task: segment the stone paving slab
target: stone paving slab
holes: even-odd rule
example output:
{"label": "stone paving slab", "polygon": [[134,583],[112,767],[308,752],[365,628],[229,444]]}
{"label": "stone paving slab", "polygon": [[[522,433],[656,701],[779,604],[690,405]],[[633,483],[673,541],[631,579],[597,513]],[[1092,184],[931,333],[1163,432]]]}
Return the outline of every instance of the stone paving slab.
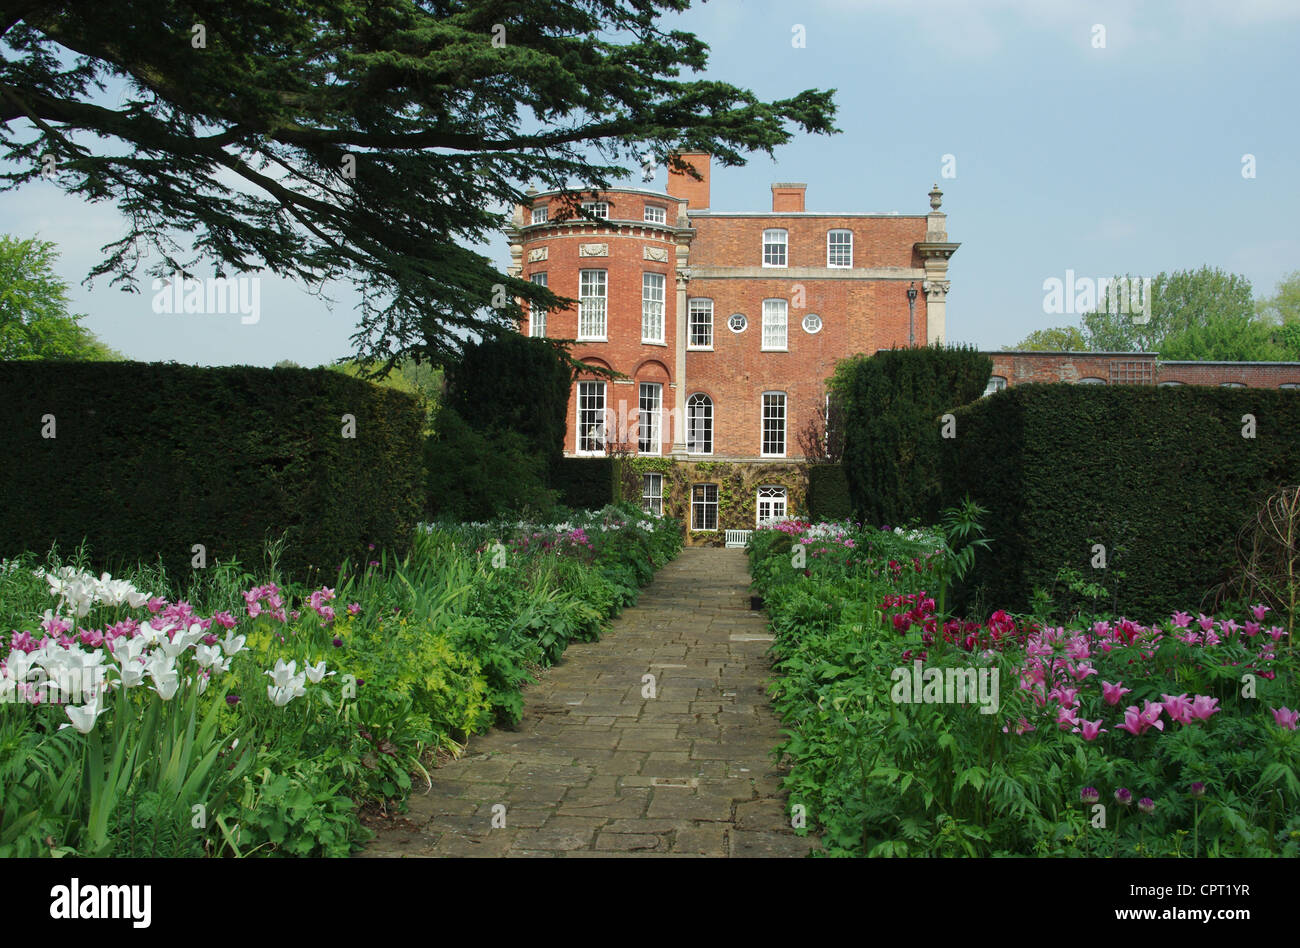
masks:
{"label": "stone paving slab", "polygon": [[[473,739],[465,755],[432,771],[432,790],[414,790],[408,813],[385,825],[361,855],[368,857],[801,857],[816,844],[793,833],[780,784],[786,770],[773,762],[772,751],[781,738],[780,726],[765,697],[770,671],[766,617],[750,610],[746,557],[738,550],[690,548],[660,571],[635,608],[624,611],[599,642],[572,644],[559,663],[526,688],[524,717],[516,730],[497,730]],[[643,697],[643,675],[655,675],[655,698]]]}

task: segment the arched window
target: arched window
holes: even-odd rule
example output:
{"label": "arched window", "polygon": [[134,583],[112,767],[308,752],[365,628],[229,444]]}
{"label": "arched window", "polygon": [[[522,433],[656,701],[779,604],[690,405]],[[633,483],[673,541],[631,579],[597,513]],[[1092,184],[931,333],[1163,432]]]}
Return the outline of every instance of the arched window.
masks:
{"label": "arched window", "polygon": [[994,375],[991,376],[983,394],[986,396],[1005,389],[1007,386],[1007,378],[1000,376]]}
{"label": "arched window", "polygon": [[1105,379],[1097,377],[1083,377],[1078,380],[1078,384],[1082,384],[1103,385],[1107,384]]}
{"label": "arched window", "polygon": [[694,454],[713,454],[713,404],[710,398],[702,393],[694,393],[687,400],[687,452]]}

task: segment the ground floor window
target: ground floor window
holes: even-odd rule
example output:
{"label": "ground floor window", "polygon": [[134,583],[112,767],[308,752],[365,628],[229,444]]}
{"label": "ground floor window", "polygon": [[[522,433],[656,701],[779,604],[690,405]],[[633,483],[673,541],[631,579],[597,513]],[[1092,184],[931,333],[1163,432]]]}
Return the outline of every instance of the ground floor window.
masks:
{"label": "ground floor window", "polygon": [[716,531],[718,527],[718,484],[695,484],[692,490],[692,530],[701,531]]}
{"label": "ground floor window", "polygon": [[653,473],[643,474],[643,493],[642,497],[643,509],[650,514],[661,517],[663,512],[662,501],[662,489],[663,475]]}
{"label": "ground floor window", "polygon": [[762,525],[765,521],[786,519],[787,513],[787,491],[785,487],[773,486],[767,486],[758,488],[757,495],[757,524]]}
{"label": "ground floor window", "polygon": [[605,446],[605,382],[578,382],[578,431],[577,454],[596,454],[603,453]]}

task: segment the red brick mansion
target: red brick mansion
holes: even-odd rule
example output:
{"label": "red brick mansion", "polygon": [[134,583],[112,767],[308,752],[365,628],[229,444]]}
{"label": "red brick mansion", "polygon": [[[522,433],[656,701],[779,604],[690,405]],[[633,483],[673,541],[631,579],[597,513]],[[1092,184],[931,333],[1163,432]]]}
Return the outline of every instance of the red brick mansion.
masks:
{"label": "red brick mansion", "polygon": [[798,513],[803,509],[799,435],[822,416],[825,384],[839,359],[853,353],[943,340],[949,259],[959,245],[949,241],[938,186],[930,192],[929,213],[909,215],[807,210],[804,184],[773,183],[770,211],[722,211],[710,207],[710,157],[683,154],[703,180],[670,172],[666,193],[627,187],[601,192],[583,205],[597,220],[565,214],[557,192],[533,193],[531,206],[518,206],[509,234],[513,272],[580,303],[575,310],[530,313],[520,328],[525,333],[577,340],[571,354],[587,364],[620,372],[626,379],[577,378],[572,396],[565,452],[569,456],[630,454],[644,505],[683,517],[691,542],[719,542],[725,528],[752,528],[759,519]]}
{"label": "red brick mansion", "polygon": [[[721,544],[727,531],[748,530],[765,518],[807,514],[802,442],[817,434],[826,397],[825,384],[840,359],[853,354],[944,341],[949,259],[960,245],[949,240],[938,185],[930,191],[928,213],[911,215],[807,210],[804,183],[773,183],[770,211],[727,211],[711,208],[709,155],[682,155],[702,179],[670,172],[666,192],[622,187],[592,195],[582,204],[591,217],[572,214],[559,191],[532,192],[507,229],[513,273],[580,302],[575,309],[528,313],[519,330],[532,335],[575,340],[571,354],[588,365],[621,373],[621,379],[579,375],[571,395],[566,456],[624,456],[624,494],[656,512],[671,512],[687,524],[687,543]],[[995,363],[988,391],[1025,382],[1300,387],[1300,363],[1161,363],[1153,353],[1021,352],[988,352]]]}

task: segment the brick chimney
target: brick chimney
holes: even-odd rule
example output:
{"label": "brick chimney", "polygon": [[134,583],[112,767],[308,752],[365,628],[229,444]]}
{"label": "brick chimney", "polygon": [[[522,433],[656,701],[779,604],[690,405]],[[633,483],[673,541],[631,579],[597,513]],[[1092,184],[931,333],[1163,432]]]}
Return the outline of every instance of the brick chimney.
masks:
{"label": "brick chimney", "polygon": [[668,175],[667,191],[670,196],[685,199],[689,208],[696,209],[708,208],[710,201],[710,173],[711,155],[704,153],[681,153],[678,157],[690,165],[701,176],[702,180],[696,181],[684,173],[675,172],[670,167]]}
{"label": "brick chimney", "polygon": [[807,185],[803,183],[775,183],[771,185],[772,195],[772,209],[773,213],[788,212],[803,212],[805,208],[805,194]]}

